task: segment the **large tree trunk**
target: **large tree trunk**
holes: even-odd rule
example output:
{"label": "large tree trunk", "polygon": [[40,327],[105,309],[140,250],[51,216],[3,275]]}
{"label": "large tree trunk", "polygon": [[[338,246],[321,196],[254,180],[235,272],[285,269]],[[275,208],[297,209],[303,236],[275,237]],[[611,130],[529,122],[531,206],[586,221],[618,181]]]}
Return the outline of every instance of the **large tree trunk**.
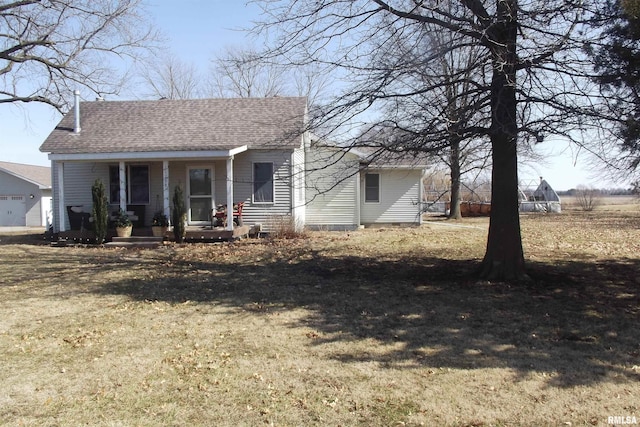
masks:
{"label": "large tree trunk", "polygon": [[451,186],[450,190],[451,194],[449,219],[462,219],[460,204],[461,170],[460,163],[460,141],[456,139],[452,139],[450,147],[451,151],[450,158],[450,168]]}
{"label": "large tree trunk", "polygon": [[492,205],[486,253],[481,266],[480,275],[484,279],[511,281],[526,278],[520,229],[518,205],[517,142],[516,92],[516,45],[517,29],[516,0],[497,0],[497,22],[492,26],[489,38],[492,43],[493,69],[491,93],[492,118],[491,129],[491,139],[493,164],[492,175]]}
{"label": "large tree trunk", "polygon": [[526,278],[520,229],[517,190],[517,164],[516,149],[514,141],[504,135],[492,135],[493,160],[491,201],[491,213],[486,252],[481,266],[480,277],[489,280],[511,281]]}

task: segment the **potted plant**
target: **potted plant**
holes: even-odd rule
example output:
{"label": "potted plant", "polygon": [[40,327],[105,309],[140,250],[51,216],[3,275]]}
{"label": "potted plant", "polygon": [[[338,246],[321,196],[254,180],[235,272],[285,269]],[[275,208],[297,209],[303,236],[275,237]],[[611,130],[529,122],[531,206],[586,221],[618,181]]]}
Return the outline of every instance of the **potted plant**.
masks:
{"label": "potted plant", "polygon": [[168,217],[161,211],[155,211],[152,221],[152,232],[154,237],[164,237],[164,236],[168,229],[169,224]]}
{"label": "potted plant", "polygon": [[120,209],[120,210],[114,221],[116,229],[116,233],[118,237],[130,237],[132,230],[132,223],[126,211]]}

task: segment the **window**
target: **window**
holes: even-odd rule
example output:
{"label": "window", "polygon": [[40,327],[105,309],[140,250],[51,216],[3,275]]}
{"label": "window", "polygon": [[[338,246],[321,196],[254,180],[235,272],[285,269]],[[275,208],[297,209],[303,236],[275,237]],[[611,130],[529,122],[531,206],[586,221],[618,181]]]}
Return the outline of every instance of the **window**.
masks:
{"label": "window", "polygon": [[367,173],[365,176],[365,202],[376,203],[380,201],[380,175],[376,174]]}
{"label": "window", "polygon": [[[126,167],[126,191],[128,204],[149,204],[149,169],[147,165],[130,165]],[[120,203],[119,176],[119,166],[109,166],[109,181],[110,203],[115,204]]]}
{"label": "window", "polygon": [[274,203],[274,196],[273,163],[253,163],[253,201],[256,203]]}

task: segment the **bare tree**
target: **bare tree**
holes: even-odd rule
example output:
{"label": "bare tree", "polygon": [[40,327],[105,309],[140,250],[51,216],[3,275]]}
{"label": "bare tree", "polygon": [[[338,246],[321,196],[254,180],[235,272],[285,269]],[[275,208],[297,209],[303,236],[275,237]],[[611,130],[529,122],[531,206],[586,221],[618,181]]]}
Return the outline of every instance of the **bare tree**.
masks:
{"label": "bare tree", "polygon": [[306,97],[311,108],[317,105],[322,104],[324,99],[331,87],[333,80],[330,69],[320,67],[319,64],[308,64],[308,65],[296,67],[290,70],[291,77],[290,79],[293,83],[294,87],[291,93],[297,96]]}
{"label": "bare tree", "polygon": [[195,66],[182,61],[174,55],[164,55],[152,60],[148,62],[140,72],[144,85],[149,88],[147,96],[158,98],[175,99],[187,99],[199,97],[202,92],[200,75]]}
{"label": "bare tree", "polygon": [[[473,132],[468,131],[473,125],[477,126],[487,121],[489,106],[481,92],[474,90],[477,86],[487,84],[486,64],[480,59],[484,52],[481,46],[471,43],[457,50],[449,50],[450,45],[463,42],[464,35],[440,31],[436,27],[427,24],[418,28],[411,33],[397,36],[391,52],[378,51],[384,56],[384,61],[394,58],[393,67],[402,67],[405,71],[398,91],[411,87],[414,94],[399,98],[393,98],[385,112],[387,118],[394,117],[393,126],[409,132],[409,139],[415,139],[416,134],[420,136],[419,143],[412,149],[433,152],[450,168],[450,205],[449,218],[461,219],[460,199],[463,174],[489,166],[490,151],[486,148],[486,143]],[[438,51],[443,53],[431,61],[424,61],[416,52],[415,46],[421,46],[421,51]],[[447,147],[440,147],[443,141],[447,141]],[[387,70],[391,67],[380,67]]]}
{"label": "bare tree", "polygon": [[600,190],[589,187],[583,185],[579,185],[576,189],[575,194],[578,204],[583,211],[593,211],[597,206],[601,204],[602,200],[601,194]]}
{"label": "bare tree", "polygon": [[[265,18],[254,31],[270,37],[269,57],[296,64],[320,63],[338,68],[342,74],[343,86],[331,104],[325,106],[323,120],[331,122],[337,131],[342,123],[353,127],[355,122],[385,121],[383,105],[390,99],[410,99],[419,91],[426,93],[435,90],[435,85],[426,84],[420,88],[401,84],[406,69],[399,67],[384,67],[375,62],[375,52],[391,50],[397,38],[421,33],[416,28],[428,27],[457,36],[445,49],[429,49],[424,44],[412,43],[414,56],[425,62],[436,60],[446,54],[476,46],[481,50],[473,76],[485,75],[486,79],[470,79],[467,91],[477,93],[478,102],[468,107],[481,115],[462,129],[466,135],[487,139],[492,158],[492,208],[486,252],[479,273],[480,277],[493,280],[512,280],[526,277],[518,210],[518,146],[538,143],[550,135],[559,135],[585,145],[590,129],[601,133],[595,135],[603,140],[613,135],[605,124],[607,99],[598,92],[590,78],[592,64],[583,51],[585,40],[598,41],[601,32],[585,25],[600,6],[595,0],[464,0],[445,2],[423,2],[404,0],[356,0],[348,2],[337,0],[255,0],[262,5]],[[412,140],[402,141],[402,147],[414,149],[431,143],[419,132]],[[432,151],[439,148],[437,144],[428,147]]]}
{"label": "bare tree", "polygon": [[283,68],[269,63],[255,51],[251,49],[237,49],[227,48],[225,52],[213,59],[209,94],[213,96],[226,97],[266,97],[282,95],[285,91],[282,76]]}
{"label": "bare tree", "polygon": [[228,48],[213,60],[208,84],[207,95],[217,97],[257,97],[280,96],[295,96],[306,97],[313,115],[313,110],[323,99],[332,83],[332,79],[329,67],[313,64],[298,65],[294,64],[281,65],[265,58],[256,50],[252,48],[237,49]]}
{"label": "bare tree", "polygon": [[123,83],[123,63],[115,65],[113,60],[137,59],[141,51],[155,41],[156,35],[146,20],[139,0],[21,0],[0,2],[0,103],[29,102],[40,102],[48,104],[61,111],[68,109],[69,98],[75,89],[82,87],[99,94],[116,94]]}

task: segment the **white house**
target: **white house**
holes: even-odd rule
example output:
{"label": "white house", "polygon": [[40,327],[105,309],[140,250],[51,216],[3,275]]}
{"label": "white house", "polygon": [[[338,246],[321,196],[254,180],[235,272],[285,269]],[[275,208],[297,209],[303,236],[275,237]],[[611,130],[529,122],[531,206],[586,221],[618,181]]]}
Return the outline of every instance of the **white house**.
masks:
{"label": "white house", "polygon": [[49,167],[22,164],[6,162],[0,162],[0,226],[46,226],[51,214],[51,171]]}
{"label": "white house", "polygon": [[[401,164],[395,161],[385,164],[372,162],[367,156],[314,142],[306,129],[307,113],[306,98],[292,97],[137,101],[104,101],[80,102],[77,95],[75,109],[68,113],[42,144],[41,151],[49,153],[53,174],[54,232],[64,231],[72,227],[70,217],[79,212],[89,213],[92,204],[91,187],[95,179],[101,179],[107,188],[111,208],[135,212],[141,226],[149,226],[154,212],[160,210],[169,216],[173,191],[176,186],[183,187],[188,214],[188,226],[210,225],[212,209],[217,205],[244,202],[243,224],[261,224],[267,233],[274,218],[288,217],[297,225],[347,229],[374,223],[420,224],[421,177],[424,165]],[[226,227],[232,231],[234,223],[228,220]]]}

